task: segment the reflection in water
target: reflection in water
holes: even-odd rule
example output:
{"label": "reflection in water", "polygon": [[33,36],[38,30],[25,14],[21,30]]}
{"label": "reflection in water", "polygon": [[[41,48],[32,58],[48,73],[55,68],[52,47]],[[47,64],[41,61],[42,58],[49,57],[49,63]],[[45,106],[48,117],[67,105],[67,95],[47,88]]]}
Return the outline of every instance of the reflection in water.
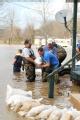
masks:
{"label": "reflection in water", "polygon": [[[0,59],[1,63],[0,64],[1,64],[0,71],[1,75],[0,73],[0,120],[25,120],[14,113],[10,111],[9,112],[6,108],[5,102],[6,92],[6,88],[7,84],[9,84],[13,87],[22,89],[27,90],[31,90],[33,94],[33,98],[38,98],[43,97],[44,99],[43,98],[43,103],[48,104],[53,104],[54,100],[52,99],[48,99],[48,85],[47,81],[46,83],[41,82],[41,77],[37,75],[36,80],[35,82],[26,82],[25,72],[24,74],[23,70],[20,74],[13,74],[13,69],[12,71],[13,65],[12,67],[13,59],[14,57],[17,49],[22,48],[24,47],[22,46],[17,46],[11,45],[13,46],[5,45],[1,45],[0,47],[0,51],[2,51],[2,54],[0,54]],[[78,91],[78,90],[75,86],[76,91]]]}
{"label": "reflection in water", "polygon": [[24,77],[22,73],[16,72],[17,73],[13,73],[13,80],[16,80],[18,82],[22,81]]}

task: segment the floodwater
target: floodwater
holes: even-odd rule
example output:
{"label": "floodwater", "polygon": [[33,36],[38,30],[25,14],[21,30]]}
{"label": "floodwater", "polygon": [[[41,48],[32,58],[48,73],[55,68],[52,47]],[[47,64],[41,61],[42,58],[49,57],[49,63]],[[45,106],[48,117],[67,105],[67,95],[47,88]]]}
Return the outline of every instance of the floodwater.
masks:
{"label": "floodwater", "polygon": [[5,102],[6,94],[6,90],[7,84],[9,84],[13,87],[14,87],[26,90],[31,90],[33,94],[33,98],[38,98],[42,97],[44,98],[43,103],[49,104],[53,104],[54,100],[52,99],[48,99],[48,83],[42,83],[41,81],[41,77],[39,76],[36,77],[36,81],[34,82],[26,82],[26,78],[24,73],[23,70],[19,76],[17,76],[13,75],[12,69],[13,65],[12,67],[13,59],[14,57],[17,49],[19,48],[23,48],[23,46],[13,45],[0,45],[0,65],[1,63],[0,68],[0,120],[25,120],[25,119],[19,116],[15,113],[12,112],[7,109]]}

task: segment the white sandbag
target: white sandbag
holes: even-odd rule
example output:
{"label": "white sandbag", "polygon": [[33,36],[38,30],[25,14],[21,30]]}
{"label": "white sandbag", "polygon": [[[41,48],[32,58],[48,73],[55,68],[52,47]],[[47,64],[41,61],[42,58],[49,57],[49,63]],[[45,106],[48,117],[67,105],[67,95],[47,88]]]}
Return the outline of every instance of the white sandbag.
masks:
{"label": "white sandbag", "polygon": [[37,120],[42,119],[46,120],[54,109],[56,109],[56,106],[52,107],[54,106],[51,106],[47,109],[42,111],[36,118]]}
{"label": "white sandbag", "polygon": [[72,114],[68,112],[65,113],[64,112],[60,120],[73,120]]}
{"label": "white sandbag", "polygon": [[36,102],[40,102],[44,99],[42,98],[40,98],[38,99],[34,99],[32,100]]}
{"label": "white sandbag", "polygon": [[26,116],[31,117],[35,116],[39,114],[40,114],[40,112],[50,107],[48,106],[50,105],[39,105],[41,106],[34,107],[28,112]]}
{"label": "white sandbag", "polygon": [[13,106],[19,104],[17,103],[21,103],[25,101],[32,100],[32,91],[26,91],[19,89],[13,88],[9,85],[7,85],[7,92],[6,99],[6,103],[9,107],[9,105]]}
{"label": "white sandbag", "polygon": [[33,98],[32,97],[32,91],[26,91],[19,89],[13,88],[9,85],[7,85],[7,94],[6,99],[7,99],[13,95],[18,94],[19,95],[23,95],[29,97]]}
{"label": "white sandbag", "polygon": [[35,120],[35,118],[33,117],[26,117],[26,120]]}
{"label": "white sandbag", "polygon": [[20,95],[16,94],[18,95],[12,95],[9,99],[8,98],[6,102],[8,106],[9,105],[13,106],[19,104],[19,103],[23,103],[23,102],[32,100],[32,98],[31,97],[27,97],[23,95]]}
{"label": "white sandbag", "polygon": [[46,120],[60,120],[61,116],[61,112],[57,110],[54,110],[50,115],[48,119]]}
{"label": "white sandbag", "polygon": [[78,116],[80,116],[80,111],[79,111],[76,109],[72,107],[67,111],[71,112],[72,115],[74,119]]}
{"label": "white sandbag", "polygon": [[41,64],[42,62],[42,61],[41,57],[37,57],[35,60],[36,65],[37,64]]}
{"label": "white sandbag", "polygon": [[35,102],[35,99],[34,101],[30,101],[24,102],[21,108],[19,109],[22,111],[26,111],[27,112],[33,107],[39,106],[41,103],[39,102]]}
{"label": "white sandbag", "polygon": [[36,78],[37,77],[41,77],[42,73],[42,72],[41,68],[39,68],[35,69]]}
{"label": "white sandbag", "polygon": [[26,103],[25,101],[20,109],[20,111],[23,111],[28,112],[32,107],[32,101],[27,101]]}
{"label": "white sandbag", "polygon": [[[27,112],[23,111],[19,111],[18,113],[20,116],[24,117]],[[27,117],[27,119],[25,120],[35,120],[35,118],[33,117]]]}
{"label": "white sandbag", "polygon": [[80,116],[79,116],[74,120],[80,120]]}
{"label": "white sandbag", "polygon": [[20,111],[17,113],[21,116],[25,116],[26,112],[24,111]]}
{"label": "white sandbag", "polygon": [[42,103],[38,102],[33,101],[32,103],[32,107],[40,106],[41,104]]}
{"label": "white sandbag", "polygon": [[11,106],[10,105],[10,109],[14,111],[15,112],[21,111],[20,110],[21,106],[22,108],[22,103],[18,103],[17,105]]}

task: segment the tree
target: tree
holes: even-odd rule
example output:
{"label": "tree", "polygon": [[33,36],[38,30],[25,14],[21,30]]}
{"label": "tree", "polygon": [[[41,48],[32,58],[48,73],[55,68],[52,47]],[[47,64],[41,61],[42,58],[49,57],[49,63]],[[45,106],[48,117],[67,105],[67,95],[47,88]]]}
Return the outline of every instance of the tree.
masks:
{"label": "tree", "polygon": [[22,32],[20,28],[16,26],[14,26],[14,35],[13,33],[14,37],[14,42],[17,43],[21,43],[22,39]]}
{"label": "tree", "polygon": [[25,29],[23,35],[25,40],[27,38],[31,40],[32,42],[33,43],[34,43],[35,31],[34,26],[31,24],[29,24]]}
{"label": "tree", "polygon": [[53,36],[53,20],[52,22],[50,21],[46,21],[45,25],[44,23],[43,23],[40,28],[41,35],[45,37],[46,41],[46,45],[47,43],[48,36],[49,37]]}
{"label": "tree", "polygon": [[[53,11],[55,10],[51,10],[49,6],[49,2],[50,4],[49,0],[38,0],[38,3],[42,6],[39,7],[38,5],[38,9],[36,5],[36,8],[32,8],[31,6],[31,8],[27,6],[19,4],[15,4],[18,5],[19,5],[19,6],[24,8],[29,9],[36,12],[37,13],[41,16],[42,20],[41,26],[44,26],[42,25],[46,26],[47,22],[50,20],[50,16],[53,15]],[[47,42],[47,38],[48,36],[45,30],[44,29],[44,34],[43,35],[46,40],[46,44]]]}
{"label": "tree", "polygon": [[13,41],[13,32],[14,24],[14,20],[15,14],[13,9],[11,9],[8,14],[9,15],[8,22],[10,30],[10,32],[9,43],[10,45]]}
{"label": "tree", "polygon": [[41,31],[42,37],[43,35],[46,41],[46,45],[47,44],[47,40],[49,36],[50,29],[49,25],[50,19],[49,19],[52,14],[53,16],[53,11],[55,10],[51,11],[50,12],[49,5],[49,0],[40,0],[40,1],[42,4],[42,9],[37,11],[42,17]]}
{"label": "tree", "polygon": [[[2,6],[1,5],[0,12],[0,25],[1,29],[8,29],[10,33],[8,34],[9,38],[9,44],[11,44],[13,39],[13,30],[14,22],[14,18],[15,16],[13,7],[9,6],[6,10],[6,7]],[[4,4],[4,3],[3,2],[3,4]]]}

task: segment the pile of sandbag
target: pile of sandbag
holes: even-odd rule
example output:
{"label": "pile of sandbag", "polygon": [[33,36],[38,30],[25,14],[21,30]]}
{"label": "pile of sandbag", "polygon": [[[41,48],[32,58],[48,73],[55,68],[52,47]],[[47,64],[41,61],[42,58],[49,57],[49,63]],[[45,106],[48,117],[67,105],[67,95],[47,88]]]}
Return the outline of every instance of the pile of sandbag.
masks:
{"label": "pile of sandbag", "polygon": [[24,117],[28,120],[80,120],[80,111],[78,111],[72,107],[71,108],[67,108],[61,109],[55,106],[49,105],[45,105],[41,103],[42,98],[38,99],[32,99],[32,92],[30,91],[26,91],[14,88],[12,88],[9,84],[7,87],[7,91],[6,102],[7,106],[9,106],[11,110],[15,111],[16,112],[20,115]]}

